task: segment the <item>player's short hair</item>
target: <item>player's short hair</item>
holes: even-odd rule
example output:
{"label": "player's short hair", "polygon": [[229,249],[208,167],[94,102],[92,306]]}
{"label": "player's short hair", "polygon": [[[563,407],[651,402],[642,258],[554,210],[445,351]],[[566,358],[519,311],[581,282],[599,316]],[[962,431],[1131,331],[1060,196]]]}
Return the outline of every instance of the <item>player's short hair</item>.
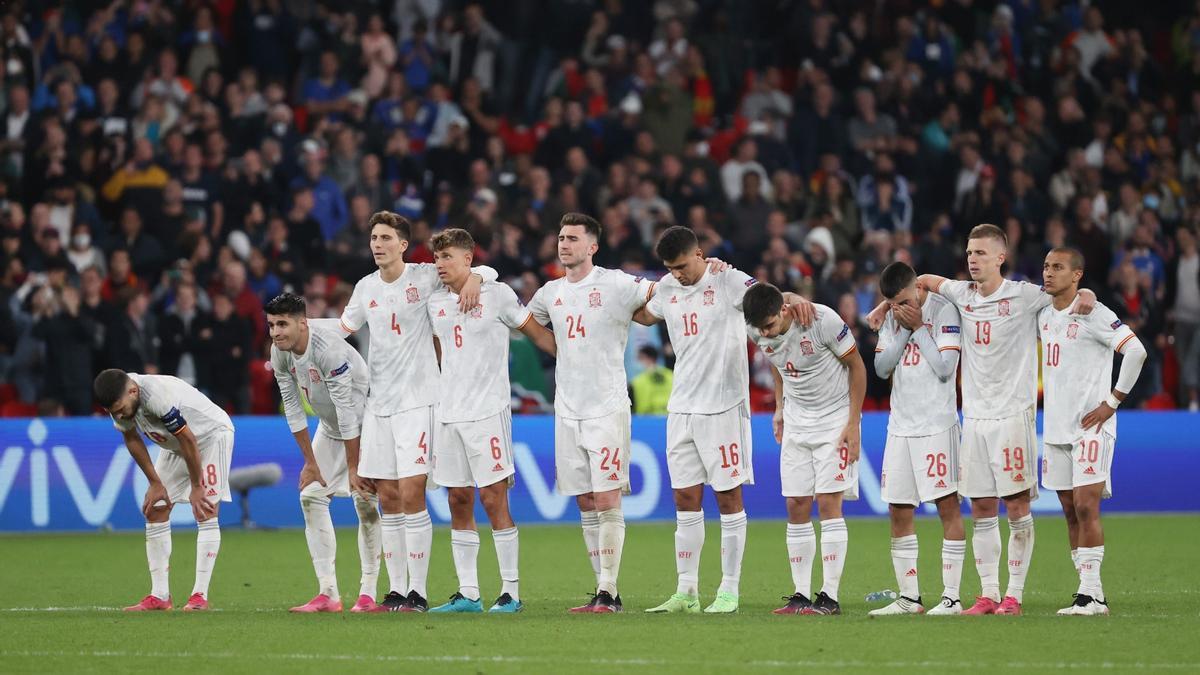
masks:
{"label": "player's short hair", "polygon": [[783,296],[780,290],[772,284],[761,282],[753,285],[746,291],[743,301],[743,312],[746,323],[756,328],[762,327],[770,317],[776,315],[783,309]]}
{"label": "player's short hair", "polygon": [[676,225],[671,227],[664,231],[656,245],[655,252],[664,263],[670,261],[676,260],[683,256],[691,254],[699,245],[696,235],[690,228]]}
{"label": "player's short hair", "polygon": [[906,262],[898,261],[890,264],[884,268],[880,275],[879,286],[881,294],[888,299],[893,298],[915,281],[916,275],[915,271]]}
{"label": "player's short hair", "polygon": [[969,234],[968,239],[993,239],[998,240],[1006,249],[1008,244],[1008,239],[1006,234],[1003,229],[993,224],[981,224],[974,227]]}
{"label": "player's short hair", "polygon": [[93,387],[94,398],[99,405],[106,409],[111,408],[125,393],[130,379],[127,373],[119,369],[111,368],[100,372],[94,380]]}
{"label": "player's short hair", "polygon": [[408,219],[396,213],[384,210],[374,213],[367,222],[370,229],[377,225],[385,225],[394,229],[402,240],[408,241],[411,239],[412,225]]}
{"label": "player's short hair", "polygon": [[602,232],[601,224],[594,218],[585,214],[577,212],[568,212],[561,217],[560,222],[560,227],[571,226],[582,226],[589,235],[598,241]]}
{"label": "player's short hair", "polygon": [[1061,246],[1050,249],[1049,253],[1063,254],[1068,257],[1069,264],[1072,271],[1083,271],[1085,266],[1085,260],[1083,255],[1078,249],[1067,246]]}
{"label": "player's short hair", "polygon": [[306,303],[303,297],[289,292],[284,292],[271,299],[264,307],[265,313],[269,315],[284,316],[298,316],[303,317],[306,313]]}
{"label": "player's short hair", "polygon": [[475,242],[471,234],[465,230],[460,228],[448,228],[432,236],[430,243],[430,247],[435,253],[453,247],[461,248],[469,252],[474,251],[475,246]]}

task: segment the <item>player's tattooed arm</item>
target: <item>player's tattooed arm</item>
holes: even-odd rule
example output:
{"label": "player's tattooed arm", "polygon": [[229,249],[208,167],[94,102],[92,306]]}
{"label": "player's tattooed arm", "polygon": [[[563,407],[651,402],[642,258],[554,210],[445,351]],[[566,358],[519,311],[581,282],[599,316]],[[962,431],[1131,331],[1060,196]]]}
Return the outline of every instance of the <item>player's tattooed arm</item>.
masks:
{"label": "player's tattooed arm", "polygon": [[866,387],[866,375],[865,366],[857,349],[852,349],[839,359],[848,367],[847,374],[849,380],[850,390],[849,394],[850,412],[849,419],[839,441],[839,448],[843,447],[847,449],[847,462],[852,463],[858,461],[861,451],[861,416]]}
{"label": "player's tattooed arm", "polygon": [[802,296],[792,292],[783,292],[784,309],[805,328],[811,327],[816,322],[816,312],[815,307],[812,302]]}
{"label": "player's tattooed arm", "polygon": [[650,313],[644,305],[635,312],[634,312],[632,320],[640,324],[647,326],[651,326],[656,324],[663,320]]}
{"label": "player's tattooed arm", "polygon": [[174,434],[180,445],[179,454],[184,460],[187,467],[190,483],[189,501],[191,505],[193,514],[197,522],[205,521],[215,515],[217,508],[205,497],[202,481],[200,454],[197,440],[190,428],[185,427]]}
{"label": "player's tattooed arm", "polygon": [[519,330],[524,334],[533,342],[536,347],[553,356],[556,356],[556,343],[553,332],[548,329],[536,321],[531,319],[526,321]]}
{"label": "player's tattooed arm", "polygon": [[772,421],[773,434],[777,443],[781,444],[784,430],[784,396],[782,375],[774,365],[771,365],[771,370],[774,383],[774,390],[776,406]]}
{"label": "player's tattooed arm", "polygon": [[[145,443],[134,427],[122,432],[124,442],[128,452],[142,471],[149,483],[143,502],[142,513],[149,520],[153,511],[170,507],[168,495],[151,459]],[[159,501],[163,502],[163,506],[157,506]]]}

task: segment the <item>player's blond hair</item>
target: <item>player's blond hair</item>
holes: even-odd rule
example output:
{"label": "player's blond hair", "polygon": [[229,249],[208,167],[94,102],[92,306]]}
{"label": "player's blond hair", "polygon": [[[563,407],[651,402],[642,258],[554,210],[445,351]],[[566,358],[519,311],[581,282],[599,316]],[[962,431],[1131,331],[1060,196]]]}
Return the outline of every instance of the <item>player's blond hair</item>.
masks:
{"label": "player's blond hair", "polygon": [[993,239],[998,240],[1007,250],[1008,240],[1006,233],[999,227],[993,224],[979,224],[972,229],[969,234],[968,239]]}
{"label": "player's blond hair", "polygon": [[469,252],[474,251],[475,243],[471,234],[465,230],[460,228],[448,228],[433,236],[430,241],[430,248],[435,252],[439,252],[448,248],[455,247],[460,248]]}

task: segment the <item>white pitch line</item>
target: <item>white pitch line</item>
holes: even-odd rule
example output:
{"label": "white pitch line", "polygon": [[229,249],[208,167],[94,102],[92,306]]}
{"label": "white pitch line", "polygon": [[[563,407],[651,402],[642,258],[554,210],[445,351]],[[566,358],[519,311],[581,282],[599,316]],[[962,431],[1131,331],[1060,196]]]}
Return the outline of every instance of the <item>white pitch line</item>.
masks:
{"label": "white pitch line", "polygon": [[[885,661],[758,660],[718,662],[713,660],[693,661],[674,659],[617,659],[592,658],[576,659],[577,663],[605,666],[636,666],[658,668],[669,666],[697,666],[752,667],[768,669],[793,669],[798,667],[859,669],[884,667],[897,668],[976,669],[985,667],[1016,669],[1050,669],[1069,670],[1086,669],[1193,670],[1200,669],[1200,663],[1082,662],[1010,662],[1000,663],[932,661]],[[0,652],[0,656],[38,658],[57,657],[194,659],[192,658],[284,661],[385,662],[516,664],[560,663],[559,657],[446,655],[435,656],[403,655],[235,653],[227,652],[214,653],[121,651],[107,650],[85,651],[14,650]]]}

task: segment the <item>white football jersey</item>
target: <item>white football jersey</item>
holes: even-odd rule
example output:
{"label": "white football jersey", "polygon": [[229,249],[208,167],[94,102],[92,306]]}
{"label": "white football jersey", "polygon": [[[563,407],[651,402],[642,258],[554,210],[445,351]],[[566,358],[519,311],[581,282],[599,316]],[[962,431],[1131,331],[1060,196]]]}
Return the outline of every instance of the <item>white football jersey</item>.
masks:
{"label": "white football jersey", "polygon": [[991,296],[985,297],[981,295],[975,282],[948,280],[937,290],[960,310],[962,334],[962,384],[964,417],[976,419],[1003,419],[1021,414],[1036,404],[1037,390],[1037,317],[1039,310],[1051,303],[1051,298],[1038,286],[1025,282],[1005,280]]}
{"label": "white football jersey", "polygon": [[553,326],[557,350],[555,412],[559,417],[578,420],[599,418],[630,407],[624,356],[633,313],[647,303],[655,283],[617,270],[595,267],[582,280],[571,284],[565,277],[550,281],[537,291],[530,302],[529,309],[540,324]]}
{"label": "white football jersey", "polygon": [[508,285],[497,282],[485,282],[481,289],[479,305],[466,314],[459,313],[459,296],[444,288],[435,292],[429,301],[428,310],[434,333],[440,339],[441,349],[442,390],[438,403],[438,417],[441,422],[465,422],[483,419],[500,413],[511,404],[509,369],[509,349],[510,329],[519,329],[532,319],[531,313],[520,304],[515,293]]}
{"label": "white football jersey", "polygon": [[744,324],[746,333],[779,371],[783,379],[785,428],[788,432],[825,430],[846,425],[849,413],[849,389],[848,368],[839,360],[857,348],[849,327],[832,308],[814,303],[817,317],[813,325],[806,329],[796,320],[786,332],[776,337],[763,337],[757,328]]}
{"label": "white football jersey", "polygon": [[[956,378],[942,382],[922,355],[915,337],[910,334],[902,357],[892,373],[888,433],[895,436],[914,437],[935,435],[958,424]],[[928,293],[921,309],[923,326],[920,330],[929,331],[940,352],[949,350],[961,351],[961,332],[959,312],[949,300],[935,293]],[[882,352],[900,336],[901,328],[890,310],[879,333],[876,353]]]}
{"label": "white football jersey", "polygon": [[748,397],[749,377],[748,354],[742,304],[746,290],[757,281],[738,269],[730,268],[715,275],[707,270],[695,285],[683,286],[670,274],[664,276],[658,284],[654,296],[646,306],[651,314],[665,321],[676,358],[673,386],[668,403],[670,413],[713,414],[723,412],[745,402]]}
{"label": "white football jersey", "polygon": [[322,423],[326,434],[339,441],[359,437],[368,388],[368,372],[366,364],[361,355],[343,339],[341,332],[320,328],[313,328],[310,323],[309,340],[305,353],[299,355],[271,346],[271,363],[280,392],[290,430],[294,433],[307,428],[307,418],[300,395],[300,390]]}
{"label": "white football jersey", "polygon": [[[1120,321],[1112,310],[1097,302],[1092,312],[1085,316],[1071,314],[1078,298],[1061,312],[1050,305],[1042,309],[1038,316],[1042,351],[1044,395],[1044,442],[1054,444],[1073,444],[1083,432],[1081,424],[1083,417],[1107,398],[1112,389],[1113,351],[1118,351],[1135,336],[1132,330]],[[1116,434],[1116,415],[1104,422],[1102,430],[1111,436]]]}
{"label": "white football jersey", "polygon": [[164,450],[178,453],[181,447],[176,436],[188,427],[196,438],[199,447],[204,448],[216,434],[233,431],[234,427],[228,414],[193,386],[175,376],[127,373],[139,388],[139,405],[132,421],[113,419],[114,425],[119,431],[128,431],[135,428]]}
{"label": "white football jersey", "polygon": [[[370,389],[367,399],[367,410],[374,415],[383,416],[434,404],[438,400],[439,375],[427,308],[428,299],[436,290],[444,288],[432,263],[407,263],[400,277],[390,283],[384,282],[378,270],[358,281],[340,320],[343,330],[353,333],[367,323],[370,334],[368,357]],[[481,274],[485,280],[496,280],[496,272],[489,267],[476,267],[471,271]]]}

